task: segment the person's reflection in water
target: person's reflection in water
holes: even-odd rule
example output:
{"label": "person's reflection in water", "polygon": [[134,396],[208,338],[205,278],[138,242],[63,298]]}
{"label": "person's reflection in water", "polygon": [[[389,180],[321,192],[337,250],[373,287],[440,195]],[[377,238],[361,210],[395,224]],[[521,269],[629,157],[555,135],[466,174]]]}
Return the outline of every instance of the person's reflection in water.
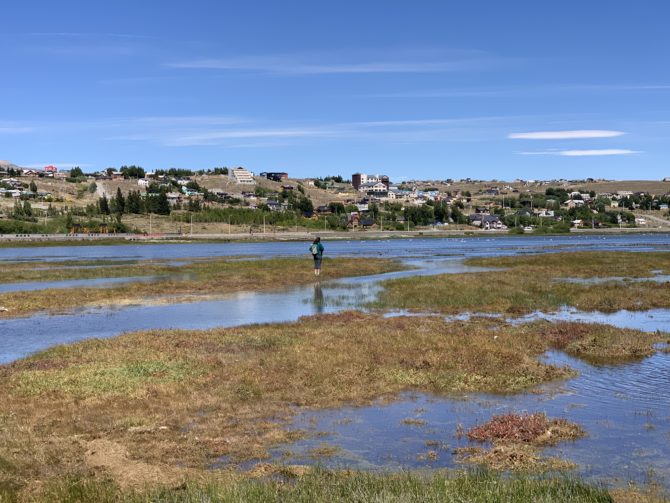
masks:
{"label": "person's reflection in water", "polygon": [[321,313],[324,311],[325,303],[323,294],[320,282],[316,282],[314,285],[314,295],[313,302],[317,313]]}

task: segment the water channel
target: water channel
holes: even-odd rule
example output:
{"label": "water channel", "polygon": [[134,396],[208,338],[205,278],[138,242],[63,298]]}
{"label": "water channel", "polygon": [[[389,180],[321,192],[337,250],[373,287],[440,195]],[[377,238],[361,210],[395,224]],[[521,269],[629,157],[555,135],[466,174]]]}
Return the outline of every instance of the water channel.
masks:
{"label": "water channel", "polygon": [[[334,466],[377,469],[455,467],[452,449],[469,443],[455,435],[458,425],[468,427],[507,411],[544,411],[550,416],[566,417],[581,424],[588,432],[587,438],[545,450],[546,455],[556,455],[576,462],[580,474],[616,483],[632,480],[643,482],[651,478],[670,487],[670,354],[661,352],[636,363],[593,366],[555,351],[545,356],[553,363],[567,364],[581,372],[578,378],[544,386],[535,392],[504,396],[478,394],[445,399],[423,394],[405,395],[394,403],[300,414],[292,427],[329,433],[276,449],[274,458],[292,463],[315,463],[308,453],[324,442],[340,449],[335,456],[317,462]],[[51,346],[94,337],[110,337],[128,331],[156,328],[181,328],[196,329],[256,323],[292,321],[300,316],[351,308],[373,299],[379,290],[379,280],[406,275],[477,271],[462,264],[463,258],[563,251],[607,250],[653,251],[670,249],[670,234],[626,236],[504,237],[461,239],[424,239],[326,242],[327,256],[388,257],[400,259],[415,269],[382,275],[316,282],[312,285],[272,292],[244,292],[201,302],[80,310],[72,313],[0,320],[0,365]],[[308,263],[307,243],[220,243],[0,249],[0,264],[21,261],[39,264],[71,260],[186,260],[203,257],[232,256],[305,256]],[[599,322],[651,331],[670,332],[670,310],[661,309],[648,312],[586,313],[565,309],[555,313],[535,313],[520,321],[539,319]],[[427,445],[440,445],[435,456],[421,455],[434,448]],[[402,421],[407,418],[419,419],[413,425]],[[63,292],[77,284],[61,285]],[[115,281],[131,281],[135,278],[119,278]]]}

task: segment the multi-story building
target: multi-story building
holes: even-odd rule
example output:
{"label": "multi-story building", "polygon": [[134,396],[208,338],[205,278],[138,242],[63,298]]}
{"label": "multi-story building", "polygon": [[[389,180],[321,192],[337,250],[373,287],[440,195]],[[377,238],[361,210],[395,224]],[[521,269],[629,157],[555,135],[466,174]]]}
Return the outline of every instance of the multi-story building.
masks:
{"label": "multi-story building", "polygon": [[229,169],[229,178],[236,183],[241,184],[256,184],[252,173],[244,168],[240,167]]}
{"label": "multi-story building", "polygon": [[385,175],[377,175],[379,174],[372,175],[361,173],[356,173],[352,175],[352,184],[355,190],[359,190],[359,186],[370,183],[382,183],[385,185],[387,190],[388,190],[390,183],[389,177]]}

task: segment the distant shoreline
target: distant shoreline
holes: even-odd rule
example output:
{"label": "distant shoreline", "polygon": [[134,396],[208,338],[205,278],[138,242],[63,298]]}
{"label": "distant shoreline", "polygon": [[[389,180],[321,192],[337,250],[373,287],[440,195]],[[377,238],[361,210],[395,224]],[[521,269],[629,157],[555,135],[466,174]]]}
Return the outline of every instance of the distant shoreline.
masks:
{"label": "distant shoreline", "polygon": [[327,240],[367,240],[433,238],[471,238],[516,236],[523,237],[581,235],[613,235],[670,233],[670,228],[637,228],[623,229],[616,228],[598,229],[571,229],[570,233],[524,234],[511,234],[507,231],[485,230],[433,230],[395,231],[358,231],[354,232],[328,231],[311,231],[274,233],[192,234],[99,234],[95,235],[85,234],[10,234],[0,235],[0,247],[79,246],[120,245],[195,243],[208,242],[259,242],[304,241],[311,240],[317,235]]}

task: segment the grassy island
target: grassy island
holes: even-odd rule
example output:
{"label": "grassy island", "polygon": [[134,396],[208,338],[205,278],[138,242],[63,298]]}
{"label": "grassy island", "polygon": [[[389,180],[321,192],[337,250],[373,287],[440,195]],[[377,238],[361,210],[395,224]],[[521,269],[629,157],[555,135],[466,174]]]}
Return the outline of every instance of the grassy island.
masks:
{"label": "grassy island", "polygon": [[[56,347],[0,368],[2,412],[0,416],[0,488],[14,495],[29,494],[37,488],[70,491],[68,481],[80,479],[84,493],[89,486],[116,494],[117,487],[176,486],[187,480],[203,480],[213,475],[209,468],[216,463],[221,477],[243,461],[266,461],[269,448],[299,438],[303,433],[285,429],[298,410],[365,404],[381,398],[394,399],[401,391],[414,390],[444,395],[466,391],[513,392],[574,375],[572,369],[545,364],[536,358],[549,347],[571,348],[575,355],[589,356],[589,348],[623,340],[632,358],[652,352],[653,335],[598,325],[533,323],[514,327],[500,320],[480,319],[450,323],[439,317],[394,317],[348,312],[304,318],[297,322],[200,331],[155,330]],[[257,490],[259,494],[296,495],[315,480],[330,480],[344,488],[357,479],[370,494],[398,485],[402,477],[355,475],[351,478],[321,474],[292,488],[243,484],[220,490],[229,496]],[[437,484],[458,485],[455,481],[426,481],[397,486],[419,491],[413,501]],[[585,491],[592,497],[600,492],[577,485],[547,482],[552,491]],[[328,498],[333,487],[325,485],[319,498]],[[518,482],[507,481],[496,490],[505,491]]]}

